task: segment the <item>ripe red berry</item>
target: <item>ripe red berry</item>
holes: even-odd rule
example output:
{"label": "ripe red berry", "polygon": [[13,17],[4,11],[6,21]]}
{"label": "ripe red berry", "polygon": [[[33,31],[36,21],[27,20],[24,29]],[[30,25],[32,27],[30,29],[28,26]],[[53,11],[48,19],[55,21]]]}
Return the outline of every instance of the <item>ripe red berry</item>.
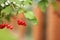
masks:
{"label": "ripe red berry", "polygon": [[26,23],[24,23],[24,26],[26,26]]}
{"label": "ripe red berry", "polygon": [[19,20],[17,21],[18,25],[21,25],[21,20]]}
{"label": "ripe red berry", "polygon": [[5,24],[0,24],[0,29],[1,29],[5,28]]}
{"label": "ripe red berry", "polygon": [[10,25],[8,24],[4,24],[7,26],[5,27],[11,30],[14,28]]}
{"label": "ripe red berry", "polygon": [[6,28],[9,28],[10,25],[9,24],[5,24]]}
{"label": "ripe red berry", "polygon": [[17,21],[18,25],[21,25],[26,26],[26,23],[24,22],[25,21],[19,20]]}
{"label": "ripe red berry", "polygon": [[12,30],[13,28],[11,25],[9,29]]}

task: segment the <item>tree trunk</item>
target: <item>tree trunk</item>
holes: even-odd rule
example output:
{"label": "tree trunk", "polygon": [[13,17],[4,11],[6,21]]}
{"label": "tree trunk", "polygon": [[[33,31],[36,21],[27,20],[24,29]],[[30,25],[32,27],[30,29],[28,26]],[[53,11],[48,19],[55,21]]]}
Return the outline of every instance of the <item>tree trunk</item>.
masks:
{"label": "tree trunk", "polygon": [[33,40],[43,40],[43,32],[44,28],[43,25],[44,17],[43,19],[44,16],[41,10],[38,5],[34,5],[33,7],[33,11],[36,18],[38,22],[37,25],[33,25],[32,30],[32,36]]}
{"label": "tree trunk", "polygon": [[[49,3],[47,10],[47,26],[46,30],[47,28],[46,33],[46,40],[60,40],[60,19],[58,11],[60,10],[60,9],[56,11],[54,9],[51,3]],[[60,7],[59,6],[59,8],[60,8]]]}

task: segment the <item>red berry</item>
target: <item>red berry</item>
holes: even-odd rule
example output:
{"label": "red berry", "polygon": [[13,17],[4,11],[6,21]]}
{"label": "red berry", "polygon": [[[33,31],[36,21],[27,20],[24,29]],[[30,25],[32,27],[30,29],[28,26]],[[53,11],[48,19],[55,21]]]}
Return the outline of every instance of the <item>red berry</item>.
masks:
{"label": "red berry", "polygon": [[18,25],[21,25],[26,26],[26,23],[24,22],[25,21],[19,20],[17,21]]}
{"label": "red berry", "polygon": [[6,28],[10,29],[11,31],[13,28],[11,25],[7,24],[6,23]]}
{"label": "red berry", "polygon": [[9,29],[12,30],[13,28],[11,25]]}
{"label": "red berry", "polygon": [[24,26],[26,26],[26,24],[23,20],[21,24]]}
{"label": "red berry", "polygon": [[26,23],[24,23],[24,26],[26,26]]}
{"label": "red berry", "polygon": [[6,28],[9,28],[11,26],[9,24],[5,24]]}
{"label": "red berry", "polygon": [[21,25],[22,21],[20,20],[17,21],[18,25]]}
{"label": "red berry", "polygon": [[21,25],[24,25],[25,22],[21,22]]}
{"label": "red berry", "polygon": [[0,24],[0,29],[1,29],[5,28],[5,24]]}

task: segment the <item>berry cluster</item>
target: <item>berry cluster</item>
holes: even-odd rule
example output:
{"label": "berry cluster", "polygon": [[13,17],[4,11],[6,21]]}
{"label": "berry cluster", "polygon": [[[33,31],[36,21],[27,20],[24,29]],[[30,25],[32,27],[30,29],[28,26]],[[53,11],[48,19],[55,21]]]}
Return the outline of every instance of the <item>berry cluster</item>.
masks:
{"label": "berry cluster", "polygon": [[[7,23],[7,24],[2,23],[1,25],[0,23],[0,29],[6,28],[12,30],[13,29],[13,25],[12,27],[11,25]],[[14,18],[17,22],[18,25],[26,26],[26,25],[25,21],[21,20],[16,20],[16,19],[15,15]]]}
{"label": "berry cluster", "polygon": [[[14,27],[9,24],[5,24],[3,23],[1,24],[0,25],[0,29],[6,28],[12,30],[13,28]],[[26,25],[25,21],[21,20],[17,20],[16,17],[15,15],[13,19],[15,19],[16,20],[18,25],[26,26]]]}
{"label": "berry cluster", "polygon": [[16,20],[18,25],[21,25],[26,26],[26,25],[25,21],[18,19],[17,21],[16,16],[15,16],[12,18]]}
{"label": "berry cluster", "polygon": [[8,29],[12,30],[13,28],[11,25],[7,24],[0,24],[0,29],[2,29],[6,27]]}
{"label": "berry cluster", "polygon": [[17,20],[18,25],[21,25],[26,26],[26,23],[25,22],[21,20]]}
{"label": "berry cluster", "polygon": [[5,24],[6,28],[12,30],[13,28],[14,27],[8,24]]}

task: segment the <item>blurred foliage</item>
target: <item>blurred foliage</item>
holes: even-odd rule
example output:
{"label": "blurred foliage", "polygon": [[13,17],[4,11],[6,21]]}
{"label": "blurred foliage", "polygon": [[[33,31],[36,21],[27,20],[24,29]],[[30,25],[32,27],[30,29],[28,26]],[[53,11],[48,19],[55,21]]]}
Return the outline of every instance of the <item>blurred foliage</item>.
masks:
{"label": "blurred foliage", "polygon": [[48,3],[48,0],[42,0],[38,2],[38,4],[41,8],[43,13],[44,12],[45,13]]}
{"label": "blurred foliage", "polygon": [[5,29],[0,29],[0,40],[17,40],[17,38],[11,35],[9,31],[9,29],[8,31],[5,27]]}
{"label": "blurred foliage", "polygon": [[1,4],[7,1],[8,0],[1,0],[0,3]]}
{"label": "blurred foliage", "polygon": [[[39,5],[41,7],[43,13],[44,12],[45,14],[46,8],[48,4],[48,0],[2,0],[0,1],[0,15],[3,15],[1,13],[5,13],[4,17],[10,14],[16,15],[17,14],[17,11],[19,13],[19,12],[25,12],[26,18],[29,18],[29,19],[34,19],[35,17],[33,17],[34,16],[32,12],[32,7],[31,7],[33,3],[33,1],[34,1],[34,3],[37,3],[37,5]],[[52,4],[54,4],[55,5],[55,1],[54,0],[51,0]],[[11,16],[11,15],[10,15]],[[31,16],[30,16],[31,15]],[[2,18],[2,17],[1,17]],[[7,18],[6,19],[7,19]],[[2,19],[1,20],[2,20]]]}

